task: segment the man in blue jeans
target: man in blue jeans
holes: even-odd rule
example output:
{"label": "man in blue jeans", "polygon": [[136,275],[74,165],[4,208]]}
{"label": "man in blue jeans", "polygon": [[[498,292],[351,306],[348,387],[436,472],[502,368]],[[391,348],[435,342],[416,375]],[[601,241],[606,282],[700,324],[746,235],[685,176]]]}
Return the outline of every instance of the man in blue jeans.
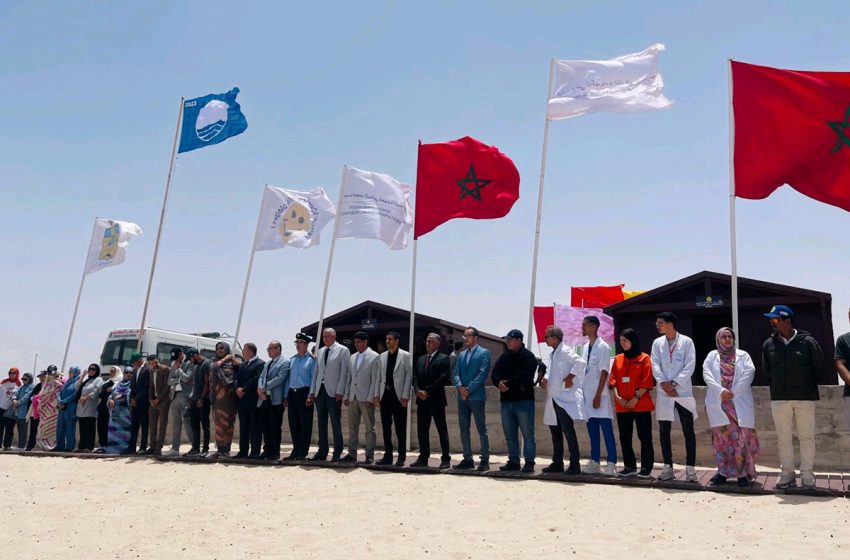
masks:
{"label": "man in blue jeans", "polygon": [[[508,449],[509,460],[507,464],[500,467],[500,471],[520,471],[528,473],[534,472],[536,449],[534,430],[534,389],[535,375],[538,364],[535,355],[524,347],[522,332],[514,328],[505,337],[507,352],[503,353],[496,362],[492,375],[492,382],[500,392],[501,418]],[[518,431],[522,433],[523,445],[524,466],[520,468]]]}
{"label": "man in blue jeans", "polygon": [[471,416],[473,417],[479,434],[481,459],[477,471],[482,472],[489,471],[489,440],[485,417],[485,393],[484,384],[490,369],[491,357],[490,352],[478,345],[479,331],[473,327],[468,327],[463,334],[464,349],[458,356],[453,372],[453,383],[457,390],[459,425],[464,459],[453,468],[459,470],[469,470],[476,467],[473,460],[470,438]]}

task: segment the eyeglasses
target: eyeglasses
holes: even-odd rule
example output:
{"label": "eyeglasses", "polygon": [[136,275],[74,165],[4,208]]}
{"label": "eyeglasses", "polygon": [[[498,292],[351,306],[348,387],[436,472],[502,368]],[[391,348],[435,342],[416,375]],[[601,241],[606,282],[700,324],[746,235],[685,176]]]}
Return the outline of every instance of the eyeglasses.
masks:
{"label": "eyeglasses", "polygon": [[719,338],[724,339],[734,339],[734,336],[730,334],[724,334],[719,337]]}
{"label": "eyeglasses", "polygon": [[97,368],[88,368],[88,370],[86,371],[92,372],[96,372],[98,371]]}

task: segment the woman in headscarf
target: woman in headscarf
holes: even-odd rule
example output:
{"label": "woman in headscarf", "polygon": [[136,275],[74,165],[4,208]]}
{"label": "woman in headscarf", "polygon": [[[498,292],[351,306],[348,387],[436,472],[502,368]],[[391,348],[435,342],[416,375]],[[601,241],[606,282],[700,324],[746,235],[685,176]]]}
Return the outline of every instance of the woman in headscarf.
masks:
{"label": "woman in headscarf", "polygon": [[731,328],[723,327],[716,332],[716,349],[708,354],[703,365],[703,375],[707,388],[705,405],[712,431],[712,436],[718,472],[709,482],[713,485],[722,485],[730,478],[736,478],[739,487],[748,487],[756,475],[756,464],[760,448],[755,426],[754,404],[751,387],[755,369],[751,358],[747,352],[735,348],[735,334]]}
{"label": "woman in headscarf", "polygon": [[59,409],[58,405],[59,393],[63,386],[63,380],[59,375],[55,364],[48,367],[46,379],[42,385],[42,389],[39,395],[38,409],[39,422],[36,443],[39,448],[45,451],[53,450],[56,445],[56,440]]}
{"label": "woman in headscarf", "polygon": [[90,452],[94,449],[96,430],[96,424],[98,413],[97,408],[99,400],[99,391],[104,382],[100,377],[100,368],[98,364],[93,363],[88,366],[86,375],[80,376],[76,384],[77,400],[77,418],[79,422],[79,430],[80,434],[79,447],[79,452]]}
{"label": "woman in headscarf", "polygon": [[78,395],[76,382],[80,374],[80,367],[74,366],[69,369],[69,377],[65,382],[59,394],[59,400],[58,405],[59,411],[57,433],[57,443],[53,451],[60,451],[69,452],[75,450],[76,436],[76,414]]}
{"label": "woman in headscarf", "polygon": [[[650,356],[641,351],[638,335],[632,328],[626,328],[620,333],[619,340],[623,353],[616,355],[610,373],[609,386],[613,389],[620,441],[623,454],[624,468],[618,475],[629,476],[649,477],[654,464],[654,449],[652,439],[652,420],[651,416],[654,406],[650,393],[654,386]],[[636,427],[641,445],[640,453],[642,466],[638,472],[636,458],[632,443],[633,427]]]}
{"label": "woman in headscarf", "polygon": [[133,367],[128,366],[124,368],[122,380],[115,384],[107,401],[107,406],[110,411],[110,416],[108,426],[108,442],[106,447],[101,450],[106,453],[117,454],[126,452],[130,444],[131,420],[130,395],[133,376]]}
{"label": "woman in headscarf", "polygon": [[240,363],[231,353],[231,349],[228,343],[221,341],[216,344],[216,355],[210,366],[210,393],[213,397],[212,403],[217,451],[212,457],[229,456],[233,436],[235,419],[237,414],[237,403],[234,386],[237,370]]}
{"label": "woman in headscarf", "polygon": [[35,386],[30,396],[31,404],[28,414],[29,421],[29,434],[25,450],[30,451],[35,449],[40,419],[38,411],[41,390],[46,379],[47,371],[43,369],[37,376],[38,382]]}
{"label": "woman in headscarf", "polygon": [[19,369],[14,367],[9,370],[8,377],[0,382],[0,444],[4,450],[10,449],[13,440],[15,421],[15,415],[13,409],[13,404],[14,396],[21,384]]}
{"label": "woman in headscarf", "polygon": [[105,448],[108,444],[108,429],[110,414],[110,410],[107,403],[116,382],[120,382],[122,374],[120,368],[116,366],[111,366],[107,373],[101,373],[101,377],[103,381],[98,393],[97,416],[97,429],[98,443],[100,448]]}
{"label": "woman in headscarf", "polygon": [[27,417],[31,401],[31,397],[34,387],[32,380],[33,378],[31,373],[25,373],[22,378],[23,383],[18,389],[13,400],[13,406],[18,433],[18,446],[21,450],[26,448],[28,439],[28,424]]}

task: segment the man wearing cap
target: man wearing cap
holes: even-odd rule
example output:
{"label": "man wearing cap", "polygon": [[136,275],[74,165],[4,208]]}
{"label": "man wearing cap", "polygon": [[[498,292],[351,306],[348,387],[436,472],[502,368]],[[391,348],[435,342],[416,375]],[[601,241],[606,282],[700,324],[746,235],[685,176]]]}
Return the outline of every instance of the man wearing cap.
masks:
{"label": "man wearing cap", "polygon": [[[190,397],[193,385],[194,363],[180,347],[174,347],[171,352],[171,370],[168,381],[171,393],[171,402],[169,410],[169,416],[171,420],[171,449],[167,455],[179,455],[182,432],[186,432],[187,440],[192,441],[192,434],[190,418]],[[189,349],[193,355],[198,353],[197,349]]]}
{"label": "man wearing cap", "polygon": [[[536,357],[523,345],[523,333],[519,330],[513,329],[504,337],[507,349],[495,363],[491,379],[493,384],[500,392],[501,421],[507,444],[509,460],[500,470],[505,471],[514,471],[533,472],[536,458],[536,446],[534,430],[534,384],[537,367]],[[521,467],[519,457],[519,439],[518,432],[522,432],[523,442],[523,456],[526,463]]]}
{"label": "man wearing cap", "polygon": [[259,423],[258,400],[258,387],[259,377],[264,368],[265,362],[257,357],[257,348],[255,344],[249,342],[243,345],[243,365],[237,370],[236,385],[237,408],[240,429],[239,438],[239,444],[240,448],[236,458],[244,458],[259,459],[262,436],[262,430]]}
{"label": "man wearing cap", "polygon": [[413,386],[416,397],[417,409],[417,432],[419,444],[419,455],[416,461],[409,466],[414,467],[427,467],[430,454],[430,426],[432,418],[437,429],[441,448],[441,458],[440,469],[448,469],[450,465],[450,446],[445,412],[447,401],[444,388],[450,381],[451,374],[449,357],[439,352],[441,337],[436,333],[430,333],[425,341],[427,354],[417,360],[413,376]]}
{"label": "man wearing cap", "polygon": [[835,347],[835,365],[838,375],[841,377],[845,384],[843,392],[844,407],[846,422],[845,428],[850,428],[850,331],[838,337]]}
{"label": "man wearing cap", "polygon": [[289,381],[291,369],[289,360],[281,356],[282,346],[279,341],[274,340],[267,345],[267,353],[270,359],[265,363],[259,378],[257,387],[258,399],[257,403],[264,442],[263,452],[259,458],[276,461],[280,459],[281,432],[284,406],[284,398]]}
{"label": "man wearing cap", "polygon": [[[211,405],[209,396],[210,382],[210,368],[211,360],[205,358],[194,348],[188,351],[187,355],[195,366],[190,397],[190,414],[192,438],[192,446],[190,450],[185,456],[194,457],[209,454],[210,426],[209,421]],[[203,435],[203,445],[201,448],[201,435]]]}
{"label": "man wearing cap", "polygon": [[477,470],[481,472],[489,471],[489,438],[485,415],[485,407],[486,395],[484,385],[490,369],[491,355],[488,350],[478,345],[479,331],[473,327],[467,327],[463,333],[464,350],[459,353],[452,375],[453,383],[457,390],[459,428],[463,451],[463,460],[453,467],[458,470],[467,470],[475,468],[472,451],[470,434],[471,420],[474,419],[480,442],[480,462]]}
{"label": "man wearing cap", "polygon": [[387,351],[381,354],[379,360],[379,377],[374,403],[379,406],[384,444],[384,457],[376,464],[393,465],[393,453],[392,430],[394,424],[398,448],[398,458],[394,466],[405,466],[407,446],[407,408],[409,404],[412,382],[412,367],[410,353],[399,348],[400,336],[399,332],[391,331],[386,336]]}
{"label": "man wearing cap", "polygon": [[284,399],[285,406],[288,410],[288,418],[293,449],[289,455],[283,460],[303,460],[307,458],[312,435],[313,415],[313,407],[306,404],[316,364],[316,359],[308,350],[312,338],[304,333],[297,333],[294,342],[297,353],[290,358],[290,379]]}
{"label": "man wearing cap", "polygon": [[131,408],[131,429],[129,446],[123,454],[136,454],[137,441],[141,430],[141,440],[138,450],[140,454],[147,454],[150,400],[150,378],[147,365],[140,352],[131,353],[130,362],[134,369],[134,373],[131,382],[130,404]]}
{"label": "man wearing cap", "polygon": [[375,408],[374,401],[380,376],[379,371],[379,355],[369,347],[369,335],[364,331],[355,332],[353,343],[356,351],[351,357],[349,382],[343,403],[348,409],[348,416],[349,438],[348,444],[349,452],[340,462],[353,463],[357,461],[361,417],[365,421],[365,464],[372,464],[374,460],[374,451],[376,444],[375,419]]}
{"label": "man wearing cap", "polygon": [[773,333],[762,345],[762,367],[770,381],[771,407],[778,440],[781,475],[776,487],[781,489],[796,486],[796,478],[792,434],[795,420],[800,446],[800,477],[803,488],[815,488],[814,466],[815,448],[815,402],[819,399],[818,382],[825,380],[825,358],[819,345],[810,333],[794,327],[795,314],[789,306],[776,305],[764,316],[769,319]]}
{"label": "man wearing cap", "polygon": [[155,353],[147,357],[148,368],[150,379],[150,415],[151,445],[150,454],[161,455],[168,424],[168,415],[171,402],[170,389],[168,382],[171,371],[167,366],[160,364]]}
{"label": "man wearing cap", "polygon": [[322,335],[325,346],[318,351],[318,361],[307,402],[308,407],[316,403],[318,431],[318,451],[310,460],[326,460],[329,451],[328,432],[328,420],[330,420],[333,436],[333,461],[339,461],[343,448],[343,436],[341,426],[341,407],[350,372],[350,350],[336,341],[336,331],[331,328],[325,328]]}

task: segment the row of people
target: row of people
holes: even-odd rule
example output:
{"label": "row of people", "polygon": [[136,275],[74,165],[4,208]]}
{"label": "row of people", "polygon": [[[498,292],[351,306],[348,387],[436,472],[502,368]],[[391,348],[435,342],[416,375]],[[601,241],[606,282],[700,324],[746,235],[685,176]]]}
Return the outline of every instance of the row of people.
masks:
{"label": "row of people", "polygon": [[[318,421],[318,451],[309,459],[357,462],[362,423],[365,436],[365,463],[374,463],[376,408],[380,413],[385,451],[378,464],[406,465],[406,409],[415,397],[420,455],[410,466],[427,466],[430,453],[430,424],[435,423],[441,449],[440,469],[451,467],[444,386],[451,384],[457,388],[458,419],[463,458],[454,469],[475,469],[470,433],[474,421],[480,439],[479,471],[489,470],[489,439],[485,415],[485,385],[491,366],[490,352],[478,344],[478,331],[471,326],[463,333],[463,349],[452,358],[439,352],[441,337],[433,332],[426,339],[426,353],[413,364],[409,353],[399,348],[399,332],[387,333],[385,352],[373,352],[367,332],[354,334],[355,353],[336,341],[336,332],[329,328],[322,333],[324,345],[315,356],[307,351],[312,338],[301,332],[294,339],[296,354],[284,359],[279,341],[267,345],[268,362],[258,358],[255,344],[245,343],[242,358],[235,356],[226,342],[218,342],[214,358],[206,359],[195,349],[173,349],[170,367],[159,363],[157,355],[134,354],[117,383],[114,369],[102,376],[98,364],[92,364],[83,376],[76,367],[63,379],[53,366],[38,376],[41,383],[29,391],[33,379],[26,373],[21,384],[14,367],[5,383],[20,383],[6,413],[0,440],[7,449],[11,444],[11,426],[18,425],[20,447],[48,449],[92,451],[97,434],[102,452],[127,454],[140,453],[162,454],[169,416],[172,428],[171,454],[179,453],[182,432],[193,442],[187,456],[209,455],[211,414],[217,451],[212,456],[230,455],[236,416],[240,419],[239,458],[279,460],[283,414],[286,410],[294,449],[284,460],[307,460],[315,410]],[[663,462],[660,480],[674,479],[671,425],[678,416],[685,439],[686,480],[695,481],[696,441],[693,424],[698,415],[691,380],[696,360],[693,340],[677,331],[674,313],[658,314],[655,326],[661,335],[653,342],[650,354],[643,353],[635,330],[626,328],[618,335],[622,352],[611,359],[610,347],[598,336],[599,318],[585,317],[581,330],[587,338],[580,355],[563,343],[563,332],[556,325],[546,328],[546,343],[552,350],[549,367],[542,379],[536,379],[540,362],[523,344],[523,333],[514,329],[505,336],[506,350],[493,366],[491,381],[500,394],[501,418],[510,461],[500,469],[534,471],[536,455],[534,387],[537,382],[547,391],[542,422],[549,426],[554,454],[544,472],[582,473],[575,422],[586,421],[591,450],[584,473],[648,477],[654,463],[651,412],[656,411]],[[791,420],[796,416],[801,448],[801,478],[804,486],[814,486],[814,401],[818,400],[817,380],[824,378],[824,358],[816,341],[807,333],[794,329],[792,309],[777,305],[767,314],[774,332],[765,342],[761,362],[771,381],[772,408],[778,434],[782,469],[780,488],[795,484]],[[759,452],[751,385],[755,369],[749,354],[735,348],[735,332],[722,327],[702,369],[708,389],[706,402],[718,471],[712,482],[718,485],[733,477],[744,486],[753,481]],[[617,474],[617,452],[612,419],[616,413],[623,467]],[[343,457],[342,408],[347,408],[348,452]],[[635,428],[641,445],[639,469],[631,441]],[[601,435],[606,447],[606,465],[601,464]],[[75,420],[80,428],[79,448],[75,447]],[[30,417],[30,436],[21,435]],[[520,465],[520,433],[525,464]],[[394,430],[399,448],[392,446]],[[658,387],[654,403],[650,393]]]}

